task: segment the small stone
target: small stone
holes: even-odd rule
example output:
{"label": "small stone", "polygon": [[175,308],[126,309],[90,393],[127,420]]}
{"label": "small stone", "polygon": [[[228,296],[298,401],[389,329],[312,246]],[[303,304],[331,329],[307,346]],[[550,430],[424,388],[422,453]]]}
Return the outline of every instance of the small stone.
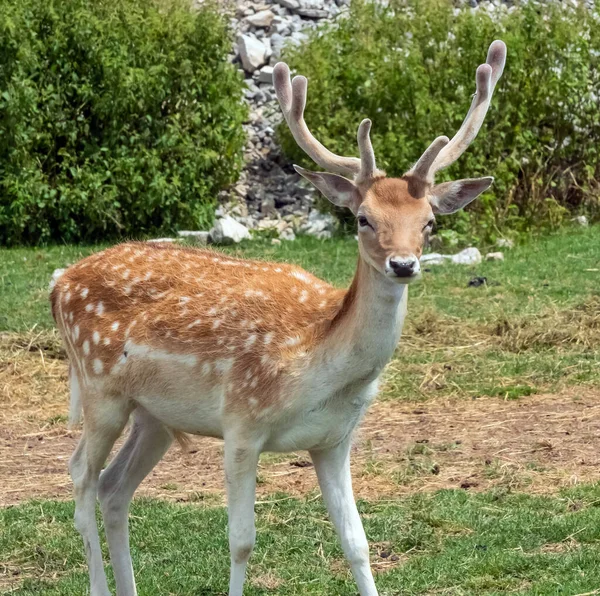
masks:
{"label": "small stone", "polygon": [[266,60],[267,49],[263,43],[254,37],[247,35],[240,35],[237,40],[237,44],[243,67],[246,72],[252,73],[265,64]]}
{"label": "small stone", "polygon": [[211,230],[210,235],[213,242],[219,244],[227,244],[238,243],[245,239],[252,239],[247,228],[232,218],[232,217],[228,215],[223,218],[216,221],[213,229]]}
{"label": "small stone", "polygon": [[196,245],[203,246],[207,245],[209,241],[210,232],[206,231],[179,231],[178,234],[180,238],[186,240],[191,243]]}
{"label": "small stone", "polygon": [[330,14],[325,10],[318,9],[312,8],[299,8],[297,11],[298,14],[304,17],[309,18],[320,19],[327,18]]}
{"label": "small stone", "polygon": [[477,248],[473,247],[469,247],[452,256],[451,261],[456,264],[470,265],[479,264],[482,260],[482,256],[480,252]]}
{"label": "small stone", "polygon": [[486,254],[485,259],[487,261],[504,261],[504,254],[501,252],[491,252]]}
{"label": "small stone", "polygon": [[585,215],[581,215],[572,219],[575,223],[583,227],[587,227],[589,224],[587,217]]}
{"label": "small stone", "polygon": [[281,240],[278,238],[272,238],[271,240],[271,244],[274,245],[281,245]]}
{"label": "small stone", "polygon": [[265,65],[260,70],[258,78],[258,83],[267,83],[271,84],[273,81],[273,72],[274,68],[273,66]]}
{"label": "small stone", "polygon": [[279,232],[279,237],[281,240],[292,241],[296,239],[296,237],[292,228],[291,227],[287,227]]}
{"label": "small stone", "polygon": [[274,13],[270,10],[265,10],[258,12],[253,15],[246,17],[246,21],[253,26],[258,27],[262,27],[266,28],[270,26],[272,22],[275,17]]}
{"label": "small stone", "polygon": [[300,6],[300,2],[297,0],[276,0],[277,4],[284,7],[289,9],[292,10],[298,9]]}

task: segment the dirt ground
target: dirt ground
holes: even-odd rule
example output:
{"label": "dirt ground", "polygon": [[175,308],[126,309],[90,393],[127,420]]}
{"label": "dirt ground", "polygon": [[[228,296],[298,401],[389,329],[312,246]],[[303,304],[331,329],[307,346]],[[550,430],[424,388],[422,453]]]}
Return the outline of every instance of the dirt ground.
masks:
{"label": "dirt ground", "polygon": [[[425,402],[378,402],[371,408],[356,438],[353,457],[354,484],[357,497],[375,498],[448,488],[483,491],[497,486],[519,491],[541,493],[598,479],[600,475],[600,401],[597,388],[576,388],[557,394],[535,395],[510,402],[488,397],[469,401],[436,399]],[[26,336],[0,334],[0,506],[14,504],[30,498],[71,498],[71,482],[67,472],[67,463],[81,433],[66,428],[67,398],[67,368],[55,336],[47,333],[31,333]],[[139,489],[137,494],[181,501],[195,501],[223,495],[222,446],[220,441],[194,437],[185,452],[176,443]],[[287,455],[267,454],[262,458],[259,470],[259,500],[267,501],[275,491],[304,496],[317,488],[314,471],[306,452]]]}

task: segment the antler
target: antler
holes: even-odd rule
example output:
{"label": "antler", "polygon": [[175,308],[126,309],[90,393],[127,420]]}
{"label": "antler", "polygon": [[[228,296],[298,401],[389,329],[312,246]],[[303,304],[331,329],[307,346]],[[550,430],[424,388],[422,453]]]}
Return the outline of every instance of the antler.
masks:
{"label": "antler", "polygon": [[307,79],[303,76],[296,76],[290,82],[290,72],[287,64],[280,62],[275,65],[273,73],[275,91],[285,119],[294,138],[299,147],[316,163],[329,172],[364,180],[373,177],[376,173],[375,157],[369,135],[372,121],[366,119],[361,122],[358,131],[358,142],[360,153],[360,158],[340,156],[331,152],[314,137],[308,128],[304,119],[307,91]]}
{"label": "antler", "polygon": [[436,172],[450,165],[462,155],[469,145],[476,137],[481,127],[489,107],[495,86],[503,71],[506,59],[506,45],[501,40],[495,40],[489,47],[486,63],[479,66],[476,72],[476,91],[469,110],[459,130],[450,141],[445,137],[439,137],[432,143],[409,173],[414,174],[423,179],[431,182]]}

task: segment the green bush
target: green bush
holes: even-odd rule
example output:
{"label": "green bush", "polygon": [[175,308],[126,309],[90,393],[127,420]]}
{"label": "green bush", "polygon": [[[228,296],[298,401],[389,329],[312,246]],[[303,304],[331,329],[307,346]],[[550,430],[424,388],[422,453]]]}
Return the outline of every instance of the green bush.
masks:
{"label": "green bush", "polygon": [[[462,239],[491,240],[501,231],[525,232],[542,227],[555,227],[574,214],[586,213],[596,219],[599,215],[600,89],[600,21],[598,9],[566,8],[562,3],[528,4],[511,11],[455,10],[450,2],[439,0],[392,0],[387,8],[355,0],[348,18],[326,31],[315,32],[303,47],[289,49],[285,57],[292,68],[310,77],[306,121],[317,137],[334,152],[356,156],[356,128],[363,116],[373,119],[372,137],[378,164],[391,175],[402,175],[437,135],[454,135],[466,114],[475,86],[475,69],[485,58],[490,42],[500,37],[508,46],[507,64],[479,137],[457,163],[438,175],[438,180],[494,174],[496,181],[490,190],[464,212],[441,220],[447,232],[458,234]],[[285,152],[309,168],[312,163],[298,150],[285,126],[279,129]]]}
{"label": "green bush", "polygon": [[209,3],[192,14],[187,0],[0,0],[0,244],[90,241],[210,224],[218,190],[235,179],[241,164],[244,136],[241,124],[247,112],[241,102],[243,82],[227,59],[231,42],[224,17]]}

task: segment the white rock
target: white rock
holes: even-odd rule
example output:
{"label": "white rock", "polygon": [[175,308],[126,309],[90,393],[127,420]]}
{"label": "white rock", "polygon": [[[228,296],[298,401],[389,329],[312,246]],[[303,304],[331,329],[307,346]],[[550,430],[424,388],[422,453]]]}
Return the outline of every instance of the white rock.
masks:
{"label": "white rock", "polygon": [[197,245],[204,246],[208,244],[210,235],[210,232],[206,231],[179,231],[178,233],[179,237]]}
{"label": "white rock", "polygon": [[271,244],[274,245],[281,245],[281,240],[278,238],[272,238],[271,240]]}
{"label": "white rock", "polygon": [[243,67],[247,72],[252,73],[263,65],[266,61],[267,48],[265,46],[261,41],[253,37],[246,35],[240,35],[237,40],[238,48]]}
{"label": "white rock", "polygon": [[230,216],[227,215],[223,218],[216,221],[214,226],[210,233],[211,238],[214,243],[221,244],[227,244],[238,243],[245,239],[251,239],[251,235],[246,227],[239,223]]}
{"label": "white rock", "polygon": [[589,225],[587,217],[585,215],[581,215],[572,219],[574,222],[583,227],[587,227]]}
{"label": "white rock", "polygon": [[246,17],[246,21],[250,24],[256,27],[270,27],[272,22],[275,17],[274,13],[270,10],[263,10],[258,12],[253,15]]}
{"label": "white rock", "polygon": [[475,247],[469,247],[452,256],[451,259],[453,263],[467,265],[472,265],[481,263],[482,260],[482,256],[479,250]]}
{"label": "white rock", "polygon": [[487,261],[504,261],[504,254],[501,252],[491,252],[486,254],[485,259]]}
{"label": "white rock", "polygon": [[258,83],[273,83],[273,73],[274,67],[267,65],[261,68],[258,78]]}
{"label": "white rock", "polygon": [[291,227],[287,227],[279,232],[279,237],[281,240],[292,241],[296,239],[296,237]]}
{"label": "white rock", "polygon": [[438,253],[431,253],[423,255],[420,259],[420,263],[423,265],[440,265],[447,261],[457,264],[470,265],[479,264],[482,260],[482,256],[479,250],[474,247],[469,247],[453,255],[446,255]]}
{"label": "white rock", "polygon": [[276,0],[277,4],[289,9],[292,10],[299,8],[300,4],[301,3],[297,0]]}

